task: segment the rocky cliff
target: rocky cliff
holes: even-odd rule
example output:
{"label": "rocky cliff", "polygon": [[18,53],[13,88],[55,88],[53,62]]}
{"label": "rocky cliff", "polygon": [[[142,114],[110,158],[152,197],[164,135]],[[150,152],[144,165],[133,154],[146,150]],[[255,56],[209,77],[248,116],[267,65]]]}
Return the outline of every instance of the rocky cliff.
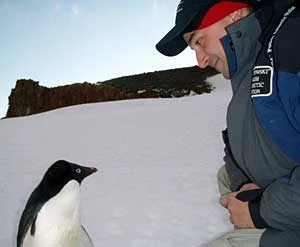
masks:
{"label": "rocky cliff", "polygon": [[212,88],[206,81],[207,77],[214,75],[216,71],[210,68],[202,70],[196,67],[192,67],[154,72],[122,77],[94,84],[86,82],[50,88],[39,85],[39,82],[31,80],[23,79],[18,80],[14,89],[12,89],[9,99],[9,106],[6,117],[13,117],[24,116],[43,112],[63,107],[80,104],[127,99],[142,98],[173,97],[179,97],[191,94],[191,92],[196,94],[207,93],[211,92]]}

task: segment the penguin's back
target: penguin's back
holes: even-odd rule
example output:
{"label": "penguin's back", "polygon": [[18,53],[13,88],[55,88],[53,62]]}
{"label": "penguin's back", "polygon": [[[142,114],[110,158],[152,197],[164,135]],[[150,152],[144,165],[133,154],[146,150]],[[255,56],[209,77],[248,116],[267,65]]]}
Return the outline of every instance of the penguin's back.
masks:
{"label": "penguin's back", "polygon": [[29,228],[25,236],[22,247],[78,247],[79,240],[81,232],[80,207],[80,199],[79,182],[72,180],[65,185],[59,193],[50,199],[43,205],[38,214],[33,227],[35,227],[35,231],[33,237],[30,233],[31,228]]}

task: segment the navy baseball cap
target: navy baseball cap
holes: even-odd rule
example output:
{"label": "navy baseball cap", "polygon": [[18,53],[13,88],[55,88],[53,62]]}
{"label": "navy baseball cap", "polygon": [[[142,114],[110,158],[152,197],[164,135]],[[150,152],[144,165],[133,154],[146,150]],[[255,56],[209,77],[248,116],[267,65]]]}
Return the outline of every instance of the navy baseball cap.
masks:
{"label": "navy baseball cap", "polygon": [[[222,2],[222,0],[181,0],[177,8],[176,18],[175,21],[175,25],[156,45],[157,50],[164,55],[169,56],[175,56],[182,52],[187,46],[187,44],[183,37],[183,34],[197,29],[200,24],[206,13],[211,7],[217,3]],[[246,3],[250,5],[255,9],[261,6],[261,0],[228,0],[231,2],[241,2]]]}

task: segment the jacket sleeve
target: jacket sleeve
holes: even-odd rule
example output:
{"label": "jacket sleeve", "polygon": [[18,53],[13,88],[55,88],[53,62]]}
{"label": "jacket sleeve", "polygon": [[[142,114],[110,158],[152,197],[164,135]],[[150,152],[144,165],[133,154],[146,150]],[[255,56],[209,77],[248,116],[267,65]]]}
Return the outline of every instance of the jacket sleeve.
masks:
{"label": "jacket sleeve", "polygon": [[268,186],[258,197],[253,200],[249,201],[249,208],[251,216],[255,226],[258,228],[272,228],[278,230],[284,230],[300,231],[300,167],[296,167],[293,171],[289,177],[280,178]]}
{"label": "jacket sleeve", "polygon": [[231,186],[232,191],[238,191],[244,184],[249,183],[250,183],[250,180],[245,174],[239,167],[233,156],[230,146],[228,136],[227,129],[222,131],[222,135],[225,146],[224,151],[224,157],[223,159],[225,163],[225,167],[228,174]]}
{"label": "jacket sleeve", "polygon": [[261,237],[260,242],[260,246],[262,247],[267,246],[276,247],[280,247],[284,246],[289,247],[299,247],[300,239],[300,232],[298,231],[280,231],[272,229],[267,229],[263,234]]}

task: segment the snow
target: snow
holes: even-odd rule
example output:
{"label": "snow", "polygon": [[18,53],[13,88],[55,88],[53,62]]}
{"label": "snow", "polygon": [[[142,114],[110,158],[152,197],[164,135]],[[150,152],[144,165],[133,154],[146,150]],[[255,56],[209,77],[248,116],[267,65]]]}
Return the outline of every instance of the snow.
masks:
{"label": "snow", "polygon": [[16,234],[20,215],[31,192],[36,187],[47,168],[59,158],[83,165],[97,167],[99,171],[86,179],[81,186],[82,220],[96,247],[200,247],[232,228],[229,222],[227,213],[218,203],[219,198],[216,180],[217,169],[223,164],[223,147],[221,133],[225,126],[226,107],[231,97],[229,82],[223,80],[219,75],[210,79],[217,89],[212,93],[189,97],[166,99],[145,99],[88,104],[69,107],[31,116],[0,120],[0,163],[1,167],[0,186],[0,218],[2,223],[0,227],[0,246],[16,246]]}

